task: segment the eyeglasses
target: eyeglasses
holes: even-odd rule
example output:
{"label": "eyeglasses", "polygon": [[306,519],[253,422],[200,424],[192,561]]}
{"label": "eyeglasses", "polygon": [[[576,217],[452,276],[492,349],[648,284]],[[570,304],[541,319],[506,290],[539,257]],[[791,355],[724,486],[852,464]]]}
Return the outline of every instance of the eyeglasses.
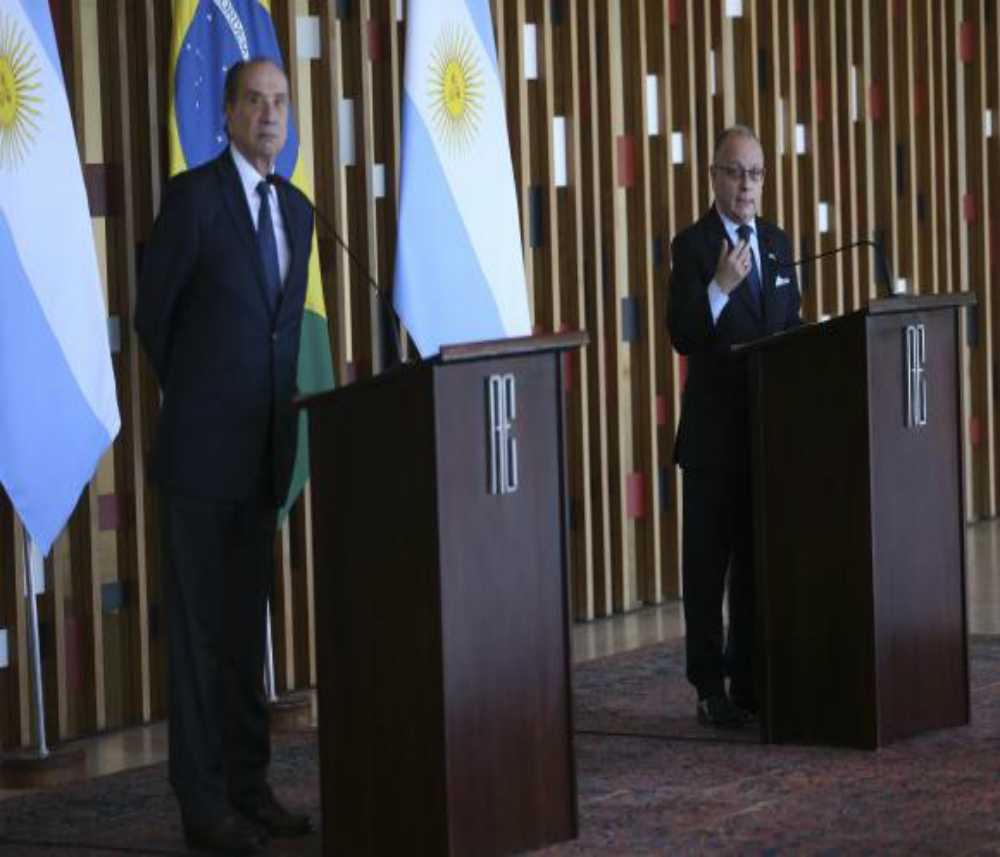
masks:
{"label": "eyeglasses", "polygon": [[738,166],[715,164],[713,168],[721,172],[733,181],[742,182],[746,179],[755,184],[763,181],[765,174],[765,169],[762,167],[753,167],[748,169]]}

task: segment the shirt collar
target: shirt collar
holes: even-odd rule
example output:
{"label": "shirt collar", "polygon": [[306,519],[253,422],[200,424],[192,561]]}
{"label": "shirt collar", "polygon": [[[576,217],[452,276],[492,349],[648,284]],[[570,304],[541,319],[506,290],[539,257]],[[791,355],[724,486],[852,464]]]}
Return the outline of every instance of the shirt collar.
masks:
{"label": "shirt collar", "polygon": [[251,199],[255,197],[257,187],[261,181],[265,179],[239,150],[236,146],[230,144],[229,149],[234,163],[236,167],[246,194]]}
{"label": "shirt collar", "polygon": [[[738,235],[737,231],[742,224],[738,222],[717,208],[716,209],[727,231],[731,235]],[[757,231],[756,218],[754,218],[747,224],[751,229],[753,238],[757,237]]]}

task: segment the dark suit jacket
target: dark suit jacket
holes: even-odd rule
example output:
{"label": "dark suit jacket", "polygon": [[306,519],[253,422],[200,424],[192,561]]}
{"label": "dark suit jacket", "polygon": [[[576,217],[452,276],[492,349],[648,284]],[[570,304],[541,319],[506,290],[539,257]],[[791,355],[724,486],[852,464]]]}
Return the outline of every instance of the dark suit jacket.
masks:
{"label": "dark suit jacket", "polygon": [[278,308],[270,307],[250,210],[229,150],[215,160],[172,179],[145,251],[134,324],[164,393],[149,470],[160,486],[205,497],[229,500],[245,500],[270,462],[276,503],[280,504],[286,495],[296,446],[296,417],[293,400],[312,232],[312,210],[306,197],[288,183],[278,184],[278,197],[290,246],[290,266]]}
{"label": "dark suit jacket", "polygon": [[[777,227],[758,218],[756,223],[761,262],[764,315],[750,298],[746,282],[736,288],[714,325],[706,289],[714,278],[726,231],[714,206],[700,220],[674,237],[671,247],[672,262],[667,309],[669,330],[675,350],[688,358],[686,383],[683,391],[680,421],[673,459],[683,467],[750,467],[747,358],[731,355],[730,346],[761,338],[804,323],[800,316],[800,293],[794,270],[786,265],[792,260],[788,236]],[[778,286],[778,276],[789,281]]]}

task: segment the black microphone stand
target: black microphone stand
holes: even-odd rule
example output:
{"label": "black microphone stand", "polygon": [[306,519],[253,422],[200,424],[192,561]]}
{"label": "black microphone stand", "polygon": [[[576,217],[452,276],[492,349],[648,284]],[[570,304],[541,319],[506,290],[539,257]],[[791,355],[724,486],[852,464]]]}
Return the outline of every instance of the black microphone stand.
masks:
{"label": "black microphone stand", "polygon": [[[389,320],[394,340],[396,358],[397,362],[401,364],[405,362],[402,355],[402,326],[398,316],[383,290],[372,276],[367,268],[337,231],[329,217],[311,200],[304,194],[302,194],[321,223],[334,240],[345,252],[357,271],[363,276],[366,282],[376,295],[385,314]],[[273,174],[266,180],[273,184],[289,183],[287,179],[277,174]]]}
{"label": "black microphone stand", "polygon": [[878,242],[866,239],[859,239],[851,243],[817,254],[789,262],[782,262],[775,255],[768,244],[768,257],[780,268],[785,270],[809,264],[838,254],[842,252],[864,246],[873,248],[876,253],[876,258],[886,282],[889,298],[895,298],[900,296],[893,286],[894,280],[882,247]]}

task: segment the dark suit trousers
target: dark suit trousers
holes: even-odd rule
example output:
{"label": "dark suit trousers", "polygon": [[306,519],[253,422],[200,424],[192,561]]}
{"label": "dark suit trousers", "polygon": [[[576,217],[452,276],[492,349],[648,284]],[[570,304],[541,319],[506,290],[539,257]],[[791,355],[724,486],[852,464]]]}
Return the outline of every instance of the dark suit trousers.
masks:
{"label": "dark suit trousers", "polygon": [[160,492],[168,659],[169,777],[186,823],[206,823],[236,804],[248,804],[265,786],[270,753],[270,740],[263,682],[266,601],[273,587],[273,551],[277,513],[260,490],[247,501],[236,503],[207,499],[164,490]]}
{"label": "dark suit trousers", "polygon": [[[731,690],[744,697],[755,694],[753,670],[753,626],[754,618],[752,489],[749,469],[719,469],[685,468],[683,484],[683,576],[686,641],[687,676],[701,698],[724,691],[726,675],[731,677]],[[723,601],[728,575],[729,625],[726,643],[723,648]]]}

